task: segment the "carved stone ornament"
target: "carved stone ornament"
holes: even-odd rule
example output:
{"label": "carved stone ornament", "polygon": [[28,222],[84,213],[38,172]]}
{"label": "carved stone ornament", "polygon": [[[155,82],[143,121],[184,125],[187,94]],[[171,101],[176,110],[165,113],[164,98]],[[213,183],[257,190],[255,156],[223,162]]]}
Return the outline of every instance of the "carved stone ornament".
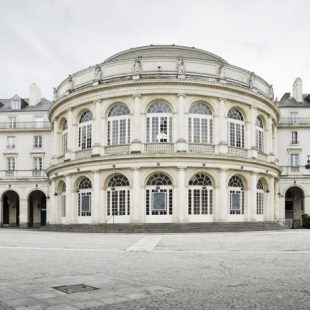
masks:
{"label": "carved stone ornament", "polygon": [[102,72],[101,67],[97,64],[95,67],[94,78],[94,82],[100,82],[102,78]]}

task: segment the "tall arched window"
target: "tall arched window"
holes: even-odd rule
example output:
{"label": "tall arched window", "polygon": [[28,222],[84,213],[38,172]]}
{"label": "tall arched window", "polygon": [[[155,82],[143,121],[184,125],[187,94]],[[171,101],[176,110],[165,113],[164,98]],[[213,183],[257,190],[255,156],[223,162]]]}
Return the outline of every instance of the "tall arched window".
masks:
{"label": "tall arched window", "polygon": [[171,179],[166,175],[162,173],[155,173],[147,179],[146,194],[146,215],[168,215],[166,214],[172,215],[172,209],[173,189]]}
{"label": "tall arched window", "polygon": [[117,216],[130,215],[130,196],[129,183],[128,179],[124,176],[120,174],[114,174],[110,179],[108,183],[107,194],[107,215],[110,216],[110,215]]}
{"label": "tall arched window", "polygon": [[189,143],[197,143],[208,144],[213,143],[213,118],[212,113],[209,107],[205,103],[201,102],[197,102],[192,104],[189,111],[188,128],[188,139]]}
{"label": "tall arched window", "polygon": [[241,113],[238,109],[234,108],[231,108],[228,113],[228,142],[229,146],[236,147],[244,148],[244,121],[243,117]]}
{"label": "tall arched window", "polygon": [[229,210],[230,208],[230,214],[244,214],[244,184],[241,178],[240,177],[235,175],[231,177],[228,184],[229,188],[230,205]]}
{"label": "tall arched window", "polygon": [[260,117],[257,117],[256,120],[255,127],[256,135],[256,147],[259,153],[264,151],[264,128],[263,123]]}
{"label": "tall arched window", "polygon": [[147,112],[147,117],[146,121],[147,121],[146,125],[147,133],[146,141],[154,143],[157,142],[172,142],[172,110],[170,106],[167,102],[163,101],[155,101],[148,107]]}
{"label": "tall arched window", "polygon": [[78,216],[83,216],[83,217],[87,216],[91,216],[91,201],[92,185],[91,181],[87,178],[83,178],[80,182],[78,186]]}
{"label": "tall arched window", "polygon": [[257,189],[256,196],[256,214],[259,215],[263,215],[264,213],[264,185],[262,179],[258,180],[256,188]]}
{"label": "tall arched window", "polygon": [[200,215],[200,214],[204,215],[213,213],[213,188],[211,179],[207,175],[203,173],[197,173],[191,178],[189,182],[188,199],[188,214],[191,215]]}
{"label": "tall arched window", "polygon": [[123,103],[119,103],[113,107],[110,111],[108,115],[108,145],[122,145],[130,143],[130,112],[127,106]]}
{"label": "tall arched window", "polygon": [[64,120],[62,127],[62,152],[64,155],[67,151],[68,147],[68,127],[67,120]]}
{"label": "tall arched window", "polygon": [[66,185],[63,181],[61,189],[61,215],[62,217],[66,217]]}
{"label": "tall arched window", "polygon": [[91,112],[89,111],[85,111],[81,116],[79,122],[79,138],[78,145],[80,149],[87,149],[92,147],[92,124],[93,116]]}

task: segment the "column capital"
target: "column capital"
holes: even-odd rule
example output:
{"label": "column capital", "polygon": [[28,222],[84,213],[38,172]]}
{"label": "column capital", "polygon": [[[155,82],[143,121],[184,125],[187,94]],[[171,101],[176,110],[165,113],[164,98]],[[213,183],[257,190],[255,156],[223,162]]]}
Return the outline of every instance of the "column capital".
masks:
{"label": "column capital", "polygon": [[177,166],[177,168],[179,171],[183,171],[188,167],[184,166]]}
{"label": "column capital", "polygon": [[137,167],[131,167],[131,169],[135,171],[138,170],[138,172],[141,168],[141,166]]}
{"label": "column capital", "polygon": [[183,93],[177,93],[177,95],[176,93],[177,97],[183,97],[183,98],[187,96]]}
{"label": "column capital", "polygon": [[228,100],[226,98],[220,97],[218,99],[219,101],[223,101],[226,102]]}
{"label": "column capital", "polygon": [[257,107],[252,105],[251,104],[250,109],[256,111],[257,109]]}

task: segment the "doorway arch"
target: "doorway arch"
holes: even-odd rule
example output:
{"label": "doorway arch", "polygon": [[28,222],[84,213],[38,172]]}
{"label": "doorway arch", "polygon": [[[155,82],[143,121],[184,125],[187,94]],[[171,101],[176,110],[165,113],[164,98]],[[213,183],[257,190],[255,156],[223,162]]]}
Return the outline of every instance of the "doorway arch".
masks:
{"label": "doorway arch", "polygon": [[45,226],[47,221],[46,212],[46,195],[40,190],[34,190],[29,194],[28,199],[28,226],[30,227],[34,227]]}
{"label": "doorway arch", "polygon": [[285,194],[285,219],[293,220],[296,219],[301,219],[301,218],[304,213],[304,191],[299,187],[295,186],[288,188]]}
{"label": "doorway arch", "polygon": [[19,218],[20,214],[19,201],[19,195],[13,190],[9,190],[5,192],[4,192],[1,199],[2,207],[2,225],[5,226],[19,226]]}

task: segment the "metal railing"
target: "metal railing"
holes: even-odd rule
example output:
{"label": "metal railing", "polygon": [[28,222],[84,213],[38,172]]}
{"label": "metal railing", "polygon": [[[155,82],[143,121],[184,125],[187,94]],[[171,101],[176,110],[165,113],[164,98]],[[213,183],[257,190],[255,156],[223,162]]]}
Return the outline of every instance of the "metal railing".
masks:
{"label": "metal railing", "polygon": [[281,124],[286,125],[284,124],[291,125],[309,125],[310,127],[310,118],[306,117],[299,117],[295,118],[289,117],[282,117],[284,118],[280,118],[279,122],[280,126]]}
{"label": "metal railing", "polygon": [[41,121],[39,122],[18,122],[14,123],[6,122],[0,122],[0,129],[12,129],[10,130],[19,129],[50,129],[51,127],[50,123],[45,121]]}

